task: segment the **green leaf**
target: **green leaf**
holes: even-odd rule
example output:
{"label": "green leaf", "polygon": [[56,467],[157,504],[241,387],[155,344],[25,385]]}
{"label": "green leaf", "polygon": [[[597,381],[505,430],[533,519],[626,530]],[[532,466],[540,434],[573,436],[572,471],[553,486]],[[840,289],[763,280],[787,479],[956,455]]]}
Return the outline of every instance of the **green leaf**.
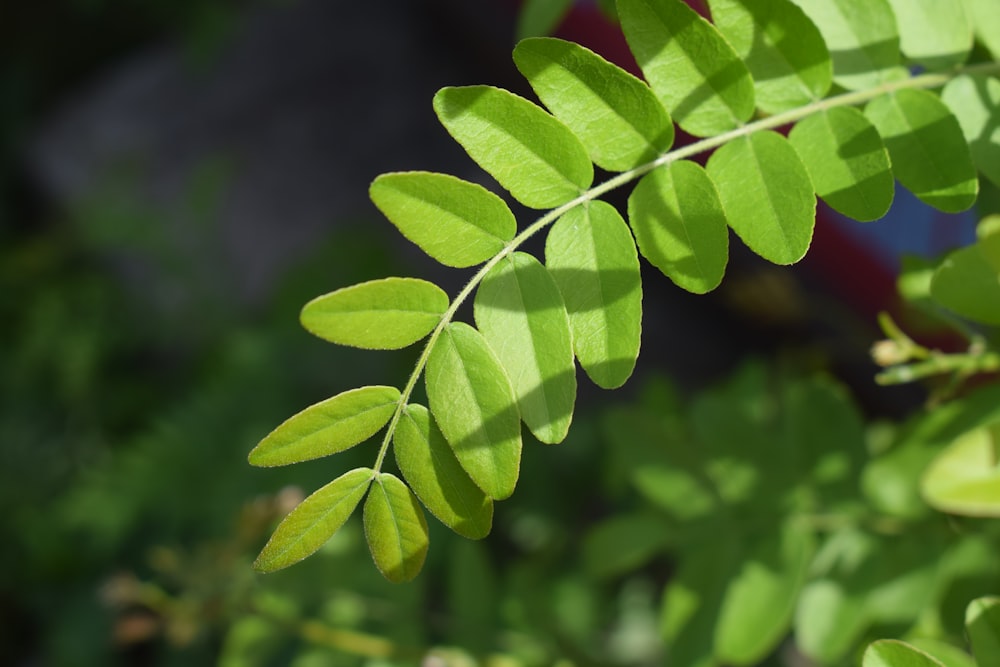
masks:
{"label": "green leaf", "polygon": [[944,667],[941,663],[922,651],[904,642],[896,640],[879,640],[869,645],[863,654],[862,667]]}
{"label": "green leaf", "polygon": [[429,545],[428,529],[424,516],[415,496],[405,484],[393,475],[379,472],[375,478],[364,507],[364,531],[371,555],[378,569],[391,582],[404,582],[412,579],[421,571]]}
{"label": "green leaf", "polygon": [[311,406],[286,420],[259,443],[249,454],[249,464],[257,466],[279,466],[319,458],[345,450],[369,438],[381,429],[390,419],[401,396],[397,388],[385,386],[368,386],[344,392]]}
{"label": "green leaf", "polygon": [[949,81],[942,92],[942,100],[958,120],[964,136],[970,147],[972,158],[977,169],[995,184],[1000,186],[1000,125],[996,120],[1000,115],[1000,80],[991,77],[963,74]]}
{"label": "green leaf", "polygon": [[642,314],[642,293],[639,264],[635,244],[626,224],[614,207],[600,200],[569,210],[552,227],[547,237],[545,251],[546,265],[564,299],[569,317],[575,354],[590,378],[599,386],[610,389],[621,386],[632,373],[639,352]]}
{"label": "green leaf", "polygon": [[680,127],[694,136],[713,136],[736,128],[748,120],[754,112],[753,82],[745,65],[718,31],[681,0],[619,0],[618,7],[621,26],[629,45],[653,91]]}
{"label": "green leaf", "polygon": [[571,421],[576,392],[574,359],[568,314],[558,287],[549,272],[532,255],[517,252],[499,262],[483,279],[475,297],[474,314],[477,325],[512,381],[521,416],[537,439],[545,443],[558,443],[565,438]]}
{"label": "green leaf", "polygon": [[834,82],[850,91],[874,87],[880,84],[903,79],[908,76],[906,69],[900,66],[899,36],[895,16],[887,0],[793,0],[807,15],[819,30],[832,58]]}
{"label": "green leaf", "polygon": [[366,349],[400,349],[417,342],[432,331],[450,304],[446,293],[434,284],[422,279],[391,277],[353,285],[313,299],[304,306],[300,317],[303,327],[316,336],[333,343]]}
{"label": "green leaf", "polygon": [[1000,4],[992,0],[964,0],[965,11],[974,29],[975,36],[990,52],[994,58],[1000,58]]}
{"label": "green leaf", "polygon": [[1000,598],[994,597],[983,597],[972,601],[967,608],[965,618],[965,623],[974,655],[979,665],[983,667],[991,664],[1000,657]]}
{"label": "green leaf", "polygon": [[975,201],[978,191],[978,182],[969,149],[957,120],[939,98],[924,90],[904,89],[876,98],[866,106],[865,113],[879,131],[888,149],[896,178],[922,201],[945,212],[958,212],[968,209]]}
{"label": "green leaf", "polygon": [[900,35],[900,47],[903,54],[930,69],[946,69],[963,63],[967,58],[972,47],[973,39],[972,27],[965,13],[962,2],[935,0],[889,0],[895,12]]}
{"label": "green leaf", "polygon": [[508,497],[513,492],[519,472],[521,449],[520,422],[516,397],[507,375],[496,356],[479,332],[463,322],[453,322],[442,331],[429,355],[425,375],[426,388],[432,414],[463,468],[488,497],[499,500]]}
{"label": "green leaf", "polygon": [[822,664],[834,664],[848,652],[869,624],[869,620],[864,612],[864,598],[862,593],[850,590],[837,579],[823,579],[811,580],[802,590],[796,611],[795,630],[796,644],[804,654]]}
{"label": "green leaf", "polygon": [[[927,638],[917,637],[909,639],[909,643],[916,648],[924,652],[941,663],[945,667],[978,667],[973,657],[963,650],[945,641]],[[980,667],[986,663],[980,663]]]}
{"label": "green leaf", "polygon": [[536,105],[505,90],[487,86],[445,87],[434,96],[434,108],[442,124],[476,162],[489,173],[521,203],[531,208],[544,209],[556,207],[573,199],[590,187],[593,179],[593,167],[585,149],[569,129]]}
{"label": "green leaf", "polygon": [[667,527],[662,517],[649,513],[618,514],[594,526],[587,534],[582,547],[582,554],[584,569],[589,576],[596,578],[612,577],[636,571],[659,553],[667,546],[668,540]]}
{"label": "green leaf", "polygon": [[481,539],[490,532],[493,513],[493,503],[474,483],[465,471],[425,407],[410,403],[405,409],[395,430],[393,443],[396,461],[404,478],[424,505],[443,523],[457,533],[470,539]]}
{"label": "green leaf", "polygon": [[801,9],[789,0],[709,0],[713,22],[746,64],[754,80],[756,105],[765,112],[773,114],[807,104],[825,96],[832,84],[832,66],[829,53],[817,28]]}
{"label": "green leaf", "polygon": [[450,175],[424,172],[382,173],[370,186],[370,196],[374,203],[405,237],[417,245],[433,258],[448,266],[463,268],[481,263],[498,253],[514,236],[517,227],[515,217],[502,199],[477,184],[467,182]]}
{"label": "green leaf", "polygon": [[343,525],[354,510],[368,488],[375,472],[368,468],[359,468],[347,472],[309,496],[282,520],[254,563],[254,568],[261,572],[271,572],[291,565],[314,553]]}
{"label": "green leaf", "polygon": [[533,37],[551,34],[560,24],[573,5],[573,0],[525,0],[519,11],[516,34],[518,40]]}
{"label": "green leaf", "polygon": [[950,310],[964,317],[988,324],[1000,325],[1000,275],[997,264],[991,261],[989,250],[990,244],[982,241],[960,249],[948,255],[935,271],[931,283],[932,298]]}
{"label": "green leaf", "polygon": [[541,100],[582,142],[594,163],[608,171],[625,171],[653,159],[670,148],[674,137],[673,123],[666,111],[645,83],[578,44],[552,38],[538,38],[521,41],[513,51],[514,61]]}
{"label": "green leaf", "polygon": [[676,161],[658,168],[644,176],[635,187],[628,200],[629,221],[642,254],[677,285],[694,293],[705,293],[720,285],[728,260],[728,231],[726,217],[713,182],[699,165],[688,161]]}
{"label": "green leaf", "polygon": [[777,264],[791,264],[802,258],[810,245],[815,219],[816,200],[811,180],[796,151],[783,136],[770,130],[735,139],[717,150],[708,161],[707,170],[717,189],[730,225],[749,248],[766,259]]}
{"label": "green leaf", "polygon": [[807,168],[818,195],[832,208],[856,220],[869,221],[880,218],[888,212],[894,196],[894,181],[886,148],[874,127],[860,111],[851,107],[835,107],[812,115],[799,122],[789,134],[789,139]]}
{"label": "green leaf", "polygon": [[975,429],[959,437],[937,456],[928,468],[921,481],[921,491],[928,504],[942,511],[971,516],[1000,517],[1000,467],[998,463],[998,438],[1000,434],[1000,425],[994,425]]}

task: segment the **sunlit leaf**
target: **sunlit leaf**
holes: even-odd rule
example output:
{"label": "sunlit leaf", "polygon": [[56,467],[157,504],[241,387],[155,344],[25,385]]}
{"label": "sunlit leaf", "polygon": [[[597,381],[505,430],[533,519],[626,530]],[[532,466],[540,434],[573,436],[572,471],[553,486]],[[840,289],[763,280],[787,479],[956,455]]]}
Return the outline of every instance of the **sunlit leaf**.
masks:
{"label": "sunlit leaf", "polygon": [[411,345],[426,336],[439,323],[441,316],[448,308],[449,299],[446,293],[434,284],[421,279],[392,277],[357,284],[313,299],[304,306],[301,315],[301,323],[308,331],[325,340],[338,344],[367,349],[398,349]]}
{"label": "sunlit leaf", "polygon": [[944,69],[964,63],[972,47],[973,37],[972,27],[966,15],[962,2],[950,0],[889,0],[895,12],[900,36],[900,47],[903,54],[930,69]]}
{"label": "sunlit leaf", "polygon": [[639,352],[642,314],[640,269],[635,244],[627,226],[615,208],[601,201],[595,201],[585,206],[576,207],[562,216],[552,227],[547,237],[545,250],[546,266],[557,284],[565,302],[570,321],[575,354],[588,375],[599,387],[612,388],[622,385],[632,373]]}
{"label": "sunlit leaf", "polygon": [[516,234],[516,220],[508,207],[499,197],[480,186],[449,175],[424,172],[382,173],[370,186],[370,198],[402,234],[439,262],[451,267],[467,267],[483,262],[498,253]]}
{"label": "sunlit leaf", "polygon": [[1000,425],[994,425],[975,429],[959,437],[944,450],[929,466],[921,481],[921,492],[930,505],[945,512],[973,516],[1000,517],[1000,466],[998,460]]}
{"label": "sunlit leaf", "polygon": [[[975,659],[968,652],[942,640],[921,637],[909,638],[908,643],[937,660],[945,667],[977,667]],[[978,667],[983,667],[981,662]]]}
{"label": "sunlit leaf", "polygon": [[342,393],[309,407],[286,420],[259,443],[250,453],[248,459],[252,466],[278,466],[318,458],[342,451],[366,440],[380,430],[390,419],[400,398],[400,393],[396,388],[385,386],[367,386]]}
{"label": "sunlit leaf", "polygon": [[944,667],[941,663],[922,651],[904,642],[896,640],[879,640],[868,646],[864,653],[862,661],[862,667]]}
{"label": "sunlit leaf", "polygon": [[792,0],[801,7],[820,31],[832,58],[834,79],[837,84],[849,90],[856,90],[873,87],[886,82],[906,78],[908,72],[900,65],[899,34],[894,13],[887,0]]}
{"label": "sunlit leaf", "polygon": [[810,178],[795,150],[784,137],[774,132],[764,131],[735,139],[714,152],[707,164],[707,172],[716,185],[729,224],[749,248],[766,259],[777,264],[791,264],[802,258],[810,245],[815,219],[816,198]]}
{"label": "sunlit leaf", "polygon": [[483,279],[475,296],[474,311],[476,324],[505,369],[513,385],[521,416],[537,439],[546,443],[558,443],[566,436],[571,421],[576,392],[575,366],[568,314],[561,293],[549,272],[531,254],[515,253],[496,265]]}
{"label": "sunlit leaf", "polygon": [[1000,598],[994,597],[983,597],[972,601],[967,608],[965,618],[965,623],[972,649],[980,667],[988,665],[1000,655]]}
{"label": "sunlit leaf", "polygon": [[516,396],[504,369],[480,333],[468,325],[454,321],[443,330],[430,353],[425,373],[426,388],[431,412],[462,466],[479,488],[493,499],[504,499],[513,492],[519,472],[521,449],[520,421]]}
{"label": "sunlit leaf", "polygon": [[776,113],[800,106],[825,96],[832,82],[832,67],[830,57],[819,31],[801,9],[789,0],[709,0],[713,23],[726,38],[746,64],[754,80],[756,105],[766,113]]}
{"label": "sunlit leaf", "polygon": [[539,38],[521,41],[514,50],[515,63],[545,105],[576,134],[598,166],[610,171],[624,171],[650,160],[671,147],[674,134],[672,121],[666,111],[645,83],[578,44],[551,38]]}
{"label": "sunlit leaf", "polygon": [[395,582],[409,581],[419,573],[423,565],[429,545],[428,528],[422,511],[415,496],[403,482],[389,473],[379,473],[375,477],[365,504],[363,516],[365,537],[375,565],[388,580]]}
{"label": "sunlit leaf", "polygon": [[271,572],[291,565],[314,553],[343,525],[354,510],[368,488],[374,475],[373,470],[366,468],[359,468],[347,472],[309,496],[283,519],[254,563],[254,569],[263,572]]}
{"label": "sunlit leaf", "polygon": [[887,213],[894,197],[894,180],[887,151],[877,131],[861,112],[851,107],[835,107],[812,115],[802,120],[793,128],[788,137],[807,168],[818,195],[832,208],[856,220],[867,221],[878,219]]}
{"label": "sunlit leaf", "polygon": [[492,525],[493,503],[473,482],[466,473],[425,407],[410,403],[405,409],[395,430],[393,443],[396,461],[404,478],[421,501],[440,521],[459,534],[470,539],[480,539],[488,534]]}
{"label": "sunlit leaf", "polygon": [[992,261],[989,252],[992,243],[982,241],[955,251],[945,258],[934,273],[931,283],[931,294],[934,300],[956,313],[970,319],[988,324],[1000,324],[1000,272],[996,263]]}
{"label": "sunlit leaf", "polygon": [[946,212],[957,212],[965,210],[973,204],[978,192],[978,182],[969,149],[957,120],[936,95],[923,90],[903,89],[877,98],[867,105],[865,113],[882,136],[890,155],[895,176],[899,181],[925,203]]}
{"label": "sunlit leaf", "polygon": [[516,32],[517,39],[522,40],[526,38],[551,34],[569,11],[572,6],[574,0],[525,0],[519,11]]}
{"label": "sunlit leaf", "polygon": [[489,173],[520,202],[532,208],[547,209],[566,203],[591,186],[593,178],[593,166],[582,144],[565,126],[536,105],[505,90],[487,86],[445,87],[434,96],[434,108],[442,124],[476,162]]}
{"label": "sunlit leaf", "polygon": [[728,260],[728,235],[727,222],[718,193],[712,181],[699,165],[688,161],[676,161],[653,170],[641,179],[629,197],[628,208],[629,221],[642,254],[677,285],[693,293],[705,293],[720,285]]}
{"label": "sunlit leaf", "polygon": [[996,121],[1000,116],[1000,80],[992,77],[965,74],[958,76],[947,83],[942,93],[942,100],[958,120],[966,140],[969,144],[973,160],[977,169],[995,184],[1000,186],[1000,124]]}
{"label": "sunlit leaf", "polygon": [[990,51],[994,58],[1000,58],[1000,4],[993,0],[964,0],[965,11],[973,27],[976,38]]}
{"label": "sunlit leaf", "polygon": [[754,111],[753,82],[745,65],[718,31],[681,0],[619,0],[618,7],[622,30],[651,88],[681,128],[694,136],[710,136],[734,129],[749,119]]}

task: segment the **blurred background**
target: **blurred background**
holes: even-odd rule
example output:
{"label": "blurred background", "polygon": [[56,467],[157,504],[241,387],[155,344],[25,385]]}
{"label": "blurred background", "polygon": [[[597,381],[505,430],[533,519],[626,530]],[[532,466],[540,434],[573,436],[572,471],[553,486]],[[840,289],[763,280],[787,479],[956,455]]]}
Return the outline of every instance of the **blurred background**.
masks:
{"label": "blurred background", "polygon": [[[370,665],[418,662],[430,646],[459,646],[470,654],[504,648],[529,664],[554,664],[567,655],[577,664],[657,664],[657,592],[670,567],[662,562],[629,581],[592,586],[572,572],[580,528],[615,504],[614,493],[596,488],[603,476],[599,411],[580,410],[570,439],[559,448],[528,447],[519,493],[498,507],[495,534],[480,544],[454,538],[434,522],[428,568],[415,583],[392,587],[373,568],[354,520],[318,556],[279,574],[260,577],[249,566],[277,520],[301,498],[353,465],[367,465],[372,451],[364,447],[293,469],[253,470],[245,455],[273,427],[305,406],[360,384],[395,383],[408,374],[413,352],[350,352],[313,339],[297,325],[299,308],[314,295],[387,274],[428,276],[453,294],[467,274],[438,267],[405,242],[367,200],[367,186],[379,172],[412,169],[443,171],[489,184],[435,120],[429,100],[441,86],[490,82],[528,95],[510,60],[518,12],[517,1],[395,0],[367,3],[315,0],[53,0],[0,5],[0,535],[0,663],[12,665]],[[762,265],[737,248],[725,288],[705,299],[682,294],[661,276],[647,275],[642,372],[612,400],[627,400],[646,377],[666,372],[680,388],[699,388],[719,378],[747,354],[783,354],[802,366],[831,368],[856,388],[870,414],[899,414],[921,398],[908,389],[874,389],[865,351],[875,335],[872,313],[892,298],[892,255],[852,259],[882,277],[877,288],[851,291],[828,277],[838,259],[816,257],[794,272]],[[595,7],[586,4],[562,29],[620,52],[621,42]],[[589,388],[579,399],[587,407],[610,401]],[[604,654],[588,652],[596,628]]]}

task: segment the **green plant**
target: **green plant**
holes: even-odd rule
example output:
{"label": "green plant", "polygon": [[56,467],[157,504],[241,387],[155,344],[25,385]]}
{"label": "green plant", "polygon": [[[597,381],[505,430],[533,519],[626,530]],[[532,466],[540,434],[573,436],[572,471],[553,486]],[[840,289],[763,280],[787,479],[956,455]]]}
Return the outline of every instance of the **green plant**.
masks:
{"label": "green plant", "polygon": [[[335,454],[385,431],[371,466],[352,469],[312,494],[282,521],[255,563],[262,572],[279,569],[311,555],[341,527],[363,499],[365,536],[377,568],[391,581],[411,580],[420,570],[428,549],[428,528],[421,505],[457,533],[475,539],[490,532],[494,502],[511,496],[520,472],[522,420],[537,440],[554,445],[567,437],[576,396],[576,360],[595,384],[610,389],[624,384],[636,364],[641,320],[639,253],[683,289],[702,294],[719,286],[727,265],[729,228],[756,254],[778,265],[798,262],[811,244],[817,197],[845,215],[864,222],[884,216],[893,198],[894,178],[928,204],[953,213],[973,206],[979,189],[977,170],[996,183],[1000,57],[1000,10],[987,0],[946,3],[875,0],[709,0],[714,26],[679,0],[618,0],[618,16],[646,83],[577,44],[549,38],[522,40],[513,60],[550,112],[507,91],[487,86],[441,89],[433,100],[438,119],[474,160],[523,206],[546,212],[521,230],[504,200],[480,186],[445,174],[414,172],[383,174],[371,186],[371,199],[401,233],[447,267],[480,267],[454,298],[422,279],[392,277],[349,286],[313,300],[301,311],[304,328],[333,343],[367,349],[399,349],[428,339],[404,387],[372,385],[344,392],[294,415],[261,441],[248,457],[253,465],[283,465]],[[600,197],[635,182],[628,201],[628,222]],[[529,238],[547,229],[544,263],[520,249]],[[699,140],[671,151],[676,125]],[[475,327],[456,319],[471,300]],[[594,186],[594,165],[614,175]],[[387,471],[391,448],[401,477]],[[691,159],[710,153],[704,168]]]}

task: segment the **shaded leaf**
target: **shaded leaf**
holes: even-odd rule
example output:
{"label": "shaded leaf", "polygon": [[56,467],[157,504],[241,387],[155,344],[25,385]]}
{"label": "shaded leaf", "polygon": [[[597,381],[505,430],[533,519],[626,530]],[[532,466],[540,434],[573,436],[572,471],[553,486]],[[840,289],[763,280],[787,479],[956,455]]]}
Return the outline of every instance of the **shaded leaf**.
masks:
{"label": "shaded leaf", "polygon": [[573,0],[525,0],[519,11],[516,32],[517,39],[522,40],[526,38],[551,34],[558,26],[572,7]]}
{"label": "shaded leaf", "polygon": [[575,354],[590,378],[599,386],[610,389],[621,386],[631,374],[639,352],[642,314],[642,293],[639,262],[635,244],[626,224],[613,206],[600,201],[595,201],[568,211],[552,227],[547,237],[545,250],[546,264],[563,297],[569,317]]}
{"label": "shaded leaf", "polygon": [[862,661],[862,667],[944,667],[941,663],[922,651],[904,642],[893,640],[878,640],[868,646],[864,653]]}
{"label": "shaded leaf", "polygon": [[391,277],[353,285],[313,299],[304,306],[301,315],[301,323],[310,333],[333,343],[366,349],[400,349],[417,342],[432,331],[450,304],[446,293],[434,284],[422,279]]}
{"label": "shaded leaf", "polygon": [[1000,433],[1000,425],[994,425],[975,429],[959,437],[937,456],[927,469],[921,481],[921,492],[928,503],[939,510],[962,515],[996,517],[1000,516],[1000,467],[998,463],[998,437]]}
{"label": "shaded leaf", "polygon": [[254,568],[261,572],[271,572],[291,565],[316,552],[345,523],[367,490],[375,473],[370,468],[359,468],[347,472],[309,496],[282,520],[254,563]]}
{"label": "shaded leaf", "polygon": [[257,466],[279,466],[318,458],[342,451],[366,440],[377,432],[388,422],[396,408],[401,394],[397,388],[385,386],[367,386],[342,393],[309,407],[286,420],[259,443],[249,454],[249,464]]}
{"label": "shaded leaf", "polygon": [[649,513],[634,513],[617,515],[594,526],[587,534],[582,546],[583,567],[589,576],[597,578],[611,577],[635,571],[640,568],[665,548],[668,542],[667,527],[662,517]]}
{"label": "shaded leaf", "polygon": [[1000,266],[992,260],[988,250],[992,244],[982,241],[953,252],[945,258],[935,271],[931,283],[931,294],[933,299],[950,310],[964,317],[988,324],[1000,324]]}
{"label": "shaded leaf", "polygon": [[900,47],[903,54],[930,69],[946,69],[963,63],[967,58],[972,47],[973,39],[972,27],[965,13],[962,2],[935,0],[889,0],[896,16],[900,37]]}
{"label": "shaded leaf", "polygon": [[674,135],[673,125],[666,111],[645,83],[578,44],[552,38],[538,38],[521,41],[513,51],[514,61],[541,100],[582,142],[595,164],[609,171],[625,171],[653,159],[670,148]]}
{"label": "shaded leaf", "polygon": [[972,601],[967,608],[965,618],[965,623],[973,653],[981,667],[989,665],[1000,656],[1000,598],[994,597],[983,597]]}
{"label": "shaded leaf", "polygon": [[946,212],[958,212],[968,209],[975,201],[978,191],[978,182],[968,146],[958,122],[945,105],[932,93],[921,90],[904,89],[876,98],[866,106],[865,113],[881,134],[890,154],[894,173],[899,182],[927,204]]}
{"label": "shaded leaf", "polygon": [[870,88],[886,82],[904,79],[909,73],[900,65],[899,34],[894,13],[887,0],[793,0],[807,15],[820,31],[832,58],[834,82],[849,90]]}
{"label": "shaded leaf", "polygon": [[425,407],[410,403],[404,410],[394,434],[394,449],[396,461],[404,478],[424,505],[443,523],[457,533],[470,539],[480,539],[490,532],[493,513],[493,504],[468,476]]}
{"label": "shaded leaf", "polygon": [[462,268],[481,263],[498,253],[516,234],[516,219],[502,199],[480,186],[449,175],[425,172],[382,173],[370,186],[370,197],[383,214],[399,229],[402,234],[432,257],[445,265]]}
{"label": "shaded leaf", "polygon": [[942,100],[957,119],[970,149],[976,168],[996,185],[1000,186],[1000,125],[997,121],[1000,116],[1000,80],[992,77],[964,74],[956,77],[947,83],[942,93]]}
{"label": "shaded leaf", "polygon": [[707,172],[716,185],[729,224],[749,248],[766,259],[777,264],[791,264],[802,258],[810,245],[815,219],[816,200],[811,180],[796,151],[783,136],[770,130],[735,139],[718,149],[708,161]]}
{"label": "shaded leaf", "polygon": [[557,285],[547,270],[532,255],[516,252],[498,263],[482,280],[473,303],[476,324],[511,379],[521,416],[536,438],[545,443],[558,443],[565,438],[571,421],[576,392],[574,359],[568,314]]}
{"label": "shaded leaf", "polygon": [[653,91],[680,127],[694,136],[711,136],[735,129],[751,117],[754,109],[753,82],[745,65],[718,31],[681,0],[619,0],[618,7],[621,26],[629,45]]}
{"label": "shaded leaf", "polygon": [[753,3],[742,0],[709,0],[713,23],[726,38],[746,64],[754,80],[756,105],[763,111],[773,114],[807,104],[826,95],[832,82],[832,66],[829,53],[817,28],[801,9],[789,0],[757,0]]}
{"label": "shaded leaf", "polygon": [[795,629],[796,644],[803,653],[823,664],[831,664],[842,658],[854,645],[870,622],[864,612],[864,598],[862,593],[849,590],[836,579],[823,578],[811,581],[802,590],[796,610]]}
{"label": "shaded leaf", "polygon": [[688,161],[676,161],[653,170],[641,179],[629,197],[628,206],[629,221],[642,254],[677,285],[693,293],[705,293],[720,285],[728,260],[728,233],[726,217],[713,182],[699,165]]}
{"label": "shaded leaf", "polygon": [[871,221],[884,216],[888,211],[894,197],[894,180],[887,151],[880,136],[871,123],[860,111],[851,107],[835,107],[809,116],[798,123],[789,134],[789,139],[807,168],[818,195],[830,206],[841,213],[859,221]]}
{"label": "shaded leaf", "polygon": [[429,355],[425,376],[426,388],[431,412],[462,466],[479,488],[493,499],[504,499],[513,492],[518,476],[521,451],[520,420],[515,393],[503,367],[480,333],[468,325],[460,322],[453,322],[442,331]]}
{"label": "shaded leaf", "polygon": [[421,571],[429,545],[428,529],[424,516],[415,496],[401,480],[388,473],[378,473],[375,477],[365,504],[363,516],[365,536],[374,562],[379,570],[391,582],[402,582],[411,580]]}
{"label": "shaded leaf", "polygon": [[442,124],[476,162],[489,173],[520,202],[529,207],[543,209],[559,206],[578,196],[592,184],[593,166],[584,148],[568,128],[536,105],[505,90],[487,86],[444,87],[434,96],[434,108]]}

